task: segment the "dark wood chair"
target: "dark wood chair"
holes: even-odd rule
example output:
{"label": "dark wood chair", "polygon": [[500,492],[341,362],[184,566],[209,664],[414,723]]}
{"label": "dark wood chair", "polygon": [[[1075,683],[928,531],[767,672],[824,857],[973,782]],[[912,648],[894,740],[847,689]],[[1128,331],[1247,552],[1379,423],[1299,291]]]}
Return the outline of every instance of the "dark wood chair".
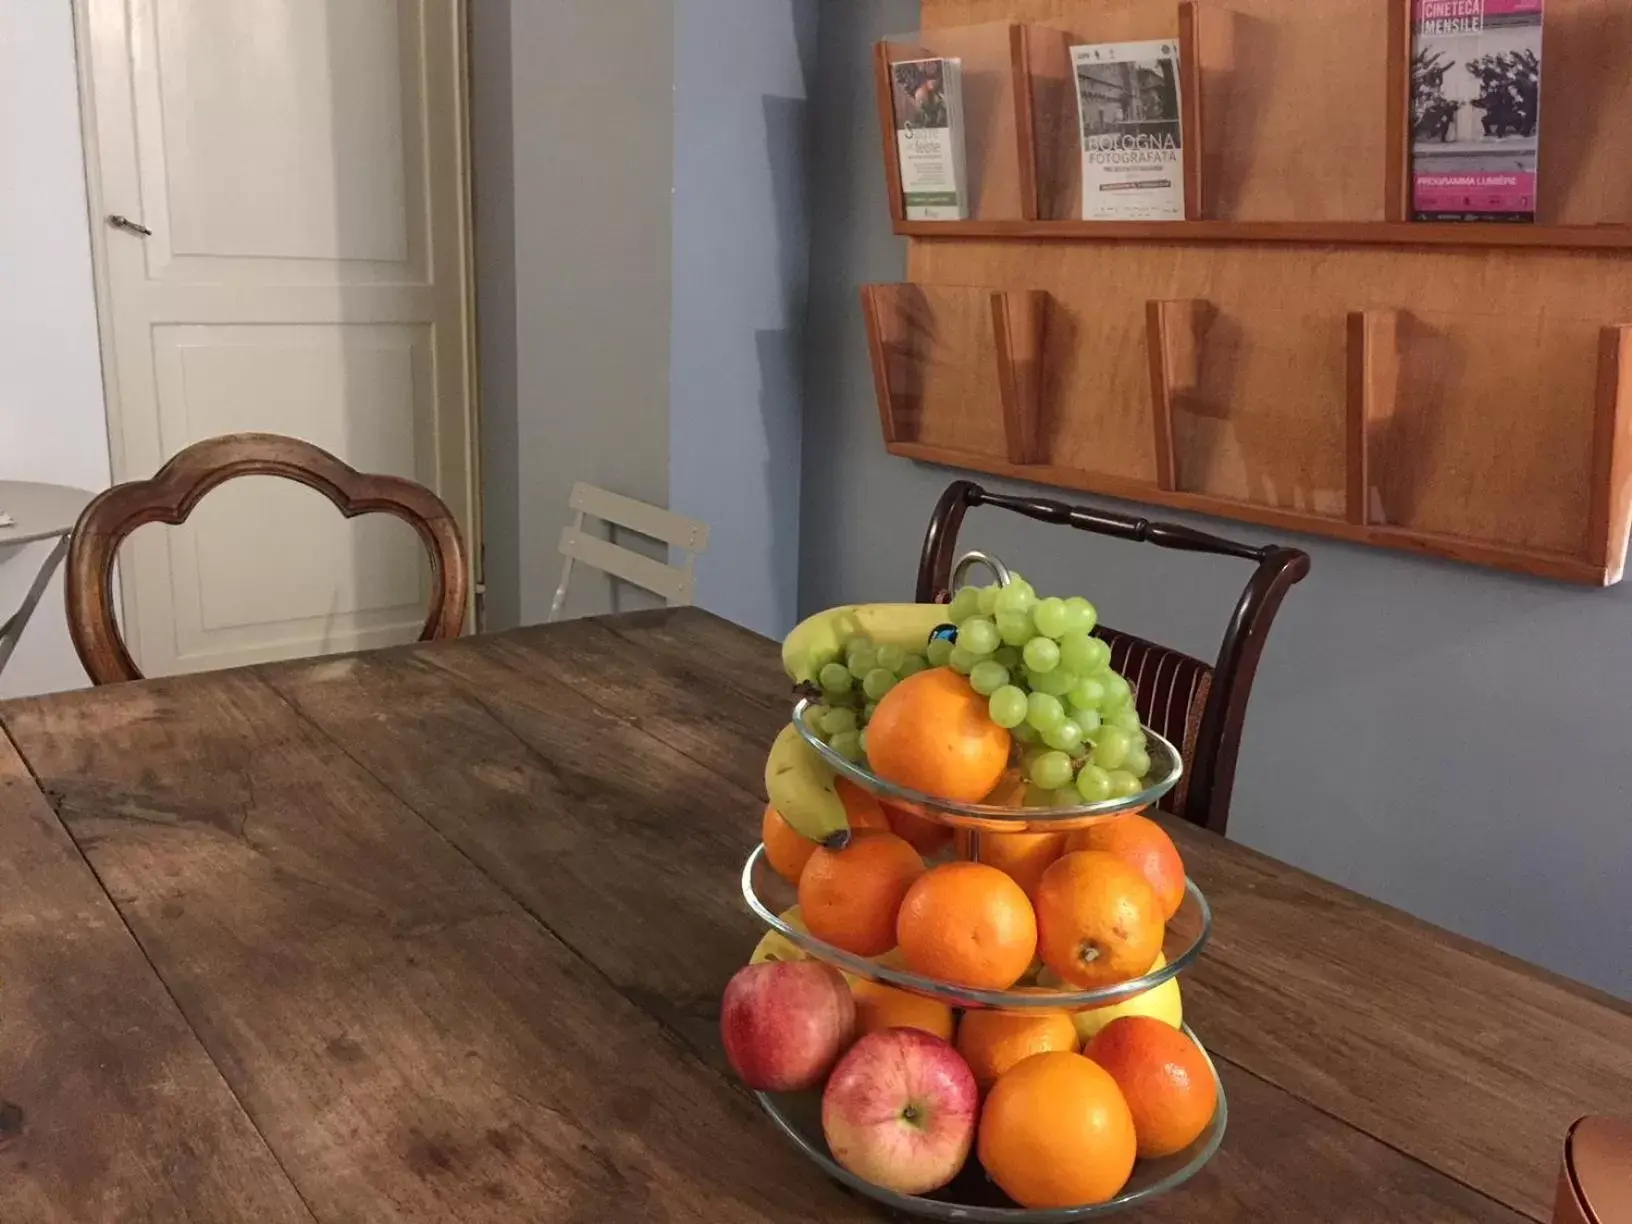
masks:
{"label": "dark wood chair", "polygon": [[1102,625],[1094,632],[1112,646],[1112,664],[1133,687],[1142,721],[1179,747],[1185,763],[1185,778],[1159,805],[1179,817],[1223,835],[1226,830],[1243,722],[1252,684],[1271,624],[1289,588],[1309,573],[1311,559],[1301,550],[1277,546],[1254,547],[1187,528],[1044,499],[1021,498],[992,493],[970,480],[953,481],[941,497],[927,531],[920,560],[916,598],[921,602],[947,600],[957,549],[957,538],[965,513],[972,506],[994,506],[1045,522],[1172,549],[1237,557],[1257,564],[1229,622],[1217,660],[1211,663]]}
{"label": "dark wood chair", "polygon": [[296,481],[325,495],[347,519],[372,512],[389,513],[411,524],[429,550],[432,567],[431,607],[419,640],[456,637],[461,630],[467,597],[468,569],[462,535],[449,508],[431,490],[404,478],[360,473],[330,453],[306,441],[274,434],[240,433],[199,441],[176,454],[150,479],[116,485],[96,497],[83,511],[71,537],[66,580],[66,601],[70,633],[77,652],[94,685],[142,679],[120,635],[112,597],[112,570],[120,544],[137,528],[153,521],[179,526],[207,493],[229,480],[248,475],[272,475]]}

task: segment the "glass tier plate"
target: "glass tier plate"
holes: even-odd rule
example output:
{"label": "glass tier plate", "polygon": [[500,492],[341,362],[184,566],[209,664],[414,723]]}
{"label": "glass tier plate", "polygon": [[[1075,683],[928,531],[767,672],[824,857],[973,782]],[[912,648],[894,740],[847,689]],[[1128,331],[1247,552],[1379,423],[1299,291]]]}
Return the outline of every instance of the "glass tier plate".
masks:
{"label": "glass tier plate", "polygon": [[[891,1209],[924,1219],[999,1224],[1061,1224],[1099,1218],[1153,1199],[1180,1186],[1202,1168],[1218,1150],[1226,1130],[1228,1109],[1224,1089],[1218,1082],[1217,1107],[1212,1121],[1191,1146],[1170,1157],[1138,1161],[1127,1185],[1117,1197],[1102,1204],[1062,1208],[1028,1209],[1015,1205],[984,1174],[973,1156],[954,1182],[926,1197],[902,1195],[861,1179],[838,1165],[832,1158],[822,1132],[819,1094],[755,1094],[762,1108],[799,1150],[837,1181]],[[1217,1083],[1217,1070],[1207,1059]]]}
{"label": "glass tier plate", "polygon": [[[1167,739],[1148,728],[1144,730],[1151,767],[1140,793],[1127,798],[1059,807],[1027,807],[995,802],[961,803],[898,786],[874,775],[866,766],[846,759],[826,744],[807,721],[807,715],[819,704],[802,697],[793,708],[793,721],[800,735],[836,772],[888,804],[945,825],[989,832],[1070,831],[1095,825],[1120,814],[1142,810],[1155,804],[1177,784],[1184,772],[1178,751]],[[992,794],[1023,792],[1017,767],[1013,767]]]}
{"label": "glass tier plate", "polygon": [[1019,987],[1000,991],[975,989],[924,977],[894,963],[889,954],[875,960],[861,957],[824,942],[779,916],[798,903],[796,890],[772,870],[761,844],[749,855],[740,880],[745,901],[763,923],[810,956],[857,977],[890,985],[967,1009],[1028,1010],[1058,1008],[1076,1009],[1109,1005],[1158,986],[1188,969],[1198,958],[1211,932],[1212,921],[1209,904],[1194,882],[1187,879],[1185,900],[1165,931],[1164,954],[1168,962],[1162,968],[1130,981],[1089,990]]}

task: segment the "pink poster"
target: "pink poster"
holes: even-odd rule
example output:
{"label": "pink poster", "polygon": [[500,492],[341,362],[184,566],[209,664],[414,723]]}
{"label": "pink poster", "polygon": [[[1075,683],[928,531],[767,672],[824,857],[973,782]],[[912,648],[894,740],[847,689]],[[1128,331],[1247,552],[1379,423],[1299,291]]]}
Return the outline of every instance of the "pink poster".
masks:
{"label": "pink poster", "polygon": [[1539,87],[1543,25],[1543,0],[1414,0],[1414,41],[1411,71],[1412,214],[1416,220],[1530,222],[1535,220],[1539,131]]}

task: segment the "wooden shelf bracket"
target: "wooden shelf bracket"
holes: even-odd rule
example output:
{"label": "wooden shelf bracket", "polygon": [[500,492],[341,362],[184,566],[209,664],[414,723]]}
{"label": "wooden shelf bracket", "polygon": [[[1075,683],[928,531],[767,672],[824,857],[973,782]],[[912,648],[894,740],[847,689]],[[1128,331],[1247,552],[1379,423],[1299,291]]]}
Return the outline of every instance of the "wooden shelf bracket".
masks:
{"label": "wooden shelf bracket", "polygon": [[1397,410],[1400,366],[1399,346],[1400,312],[1387,309],[1349,313],[1347,325],[1347,389],[1345,446],[1346,464],[1345,501],[1347,522],[1362,527],[1372,523],[1371,440],[1374,426],[1386,424]]}
{"label": "wooden shelf bracket", "polygon": [[1215,314],[1212,304],[1202,299],[1147,301],[1147,351],[1149,356],[1154,447],[1157,487],[1166,493],[1179,490],[1174,430],[1175,403],[1179,397],[1195,391],[1200,381],[1201,348],[1205,332]]}

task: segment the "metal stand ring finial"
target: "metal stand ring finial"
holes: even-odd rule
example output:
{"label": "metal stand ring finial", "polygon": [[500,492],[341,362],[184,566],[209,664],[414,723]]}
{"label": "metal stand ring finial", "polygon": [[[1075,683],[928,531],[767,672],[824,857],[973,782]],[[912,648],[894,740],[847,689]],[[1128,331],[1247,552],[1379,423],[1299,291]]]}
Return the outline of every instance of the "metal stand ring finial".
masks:
{"label": "metal stand ring finial", "polygon": [[1005,587],[1010,585],[1013,581],[1011,573],[1007,566],[997,558],[981,551],[971,550],[958,559],[952,570],[949,589],[954,593],[960,588],[968,571],[979,564],[985,567],[996,577],[998,585]]}

